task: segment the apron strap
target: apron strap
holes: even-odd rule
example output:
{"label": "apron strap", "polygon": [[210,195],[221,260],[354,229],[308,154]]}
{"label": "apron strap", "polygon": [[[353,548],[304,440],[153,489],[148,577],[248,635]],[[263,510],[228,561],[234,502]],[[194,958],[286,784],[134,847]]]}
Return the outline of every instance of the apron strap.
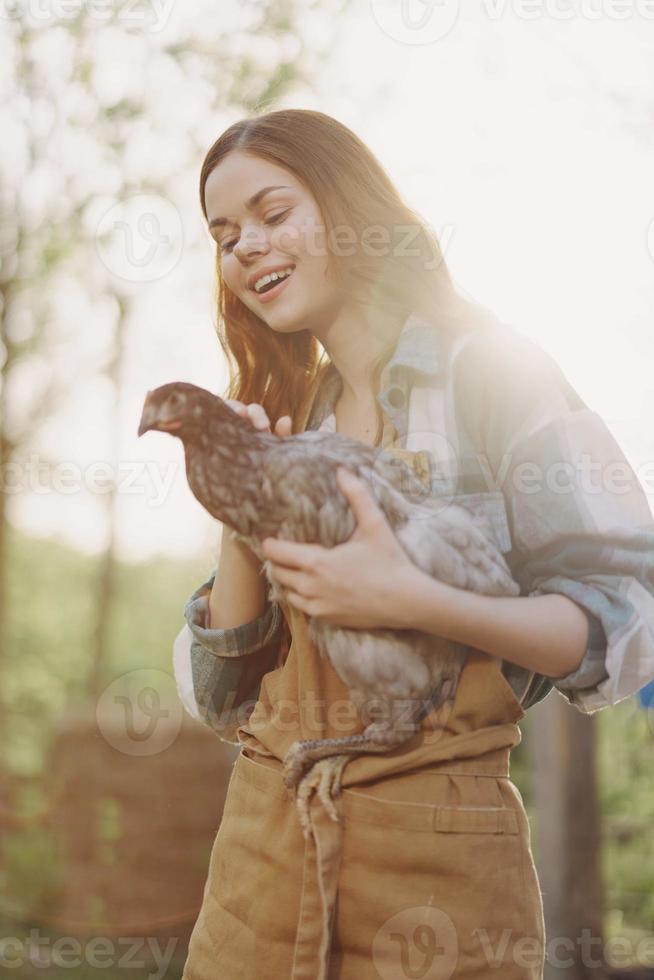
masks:
{"label": "apron strap", "polygon": [[311,832],[305,846],[301,900],[292,971],[290,980],[327,980],[332,942],[332,936],[342,849],[343,824],[332,820],[314,793],[309,804],[309,811]]}

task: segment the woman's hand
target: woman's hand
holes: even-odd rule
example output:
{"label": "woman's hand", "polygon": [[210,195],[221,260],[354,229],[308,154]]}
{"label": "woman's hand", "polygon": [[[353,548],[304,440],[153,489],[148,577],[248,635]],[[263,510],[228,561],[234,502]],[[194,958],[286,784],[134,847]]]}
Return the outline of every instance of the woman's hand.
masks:
{"label": "woman's hand", "polygon": [[[271,431],[271,426],[270,421],[263,407],[258,403],[251,403],[247,404],[235,399],[226,399],[225,403],[242,417],[250,421],[253,426],[258,429]],[[290,436],[292,433],[292,420],[290,416],[286,415],[279,418],[275,424],[274,433],[281,437]]]}
{"label": "woman's hand", "polygon": [[337,471],[338,486],[349,502],[354,514],[357,526],[348,541],[333,548],[268,538],[262,542],[263,556],[271,561],[273,577],[286,588],[288,601],[301,611],[336,626],[355,628],[409,628],[408,615],[412,585],[423,573],[411,561],[402,548],[373,497],[364,483],[342,466]]}

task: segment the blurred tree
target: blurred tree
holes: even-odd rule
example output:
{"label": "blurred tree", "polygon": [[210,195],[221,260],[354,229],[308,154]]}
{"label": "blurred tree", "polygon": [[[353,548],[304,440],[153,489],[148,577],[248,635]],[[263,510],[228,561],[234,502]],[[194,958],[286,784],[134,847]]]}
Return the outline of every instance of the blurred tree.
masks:
{"label": "blurred tree", "polygon": [[[96,739],[94,710],[99,694],[116,671],[131,669],[138,615],[116,553],[120,495],[116,474],[121,455],[120,426],[131,333],[149,283],[168,274],[182,254],[183,200],[189,183],[197,187],[199,163],[212,141],[233,119],[280,107],[292,91],[308,90],[322,58],[328,56],[329,25],[346,0],[325,12],[316,0],[224,0],[217,18],[215,4],[198,0],[191,10],[168,4],[177,21],[171,31],[146,20],[161,11],[143,11],[145,19],[135,24],[124,4],[99,12],[84,4],[72,16],[60,7],[23,5],[3,22],[0,50],[3,137],[13,152],[0,157],[0,476],[0,694],[3,724],[12,719],[12,745],[0,764],[0,825],[33,828],[42,842],[51,843],[38,827],[53,805],[44,791],[34,810],[27,796],[40,794],[39,767],[47,769],[45,732],[83,692],[92,705],[78,734]],[[25,625],[24,586],[38,590],[40,578],[23,563],[10,522],[16,494],[32,492],[30,460],[39,459],[38,474],[74,457],[66,442],[71,397],[93,378],[104,418],[94,458],[114,467],[98,503],[105,526],[105,548],[97,558],[84,560],[84,573],[73,581],[64,562],[48,580],[48,594],[30,602],[28,618],[42,616],[48,639],[35,639],[40,624]],[[161,629],[171,604],[162,599],[140,627],[140,667],[155,644],[168,651],[175,629]],[[41,852],[28,848],[34,880],[30,880],[25,915],[43,892]],[[51,460],[42,452],[44,423],[56,436]],[[15,839],[7,856],[21,854],[21,844]],[[114,754],[117,772],[126,760]],[[80,827],[80,839],[95,827]],[[72,413],[74,426],[87,421]],[[9,671],[9,636],[14,657]],[[10,595],[16,599],[12,623]],[[74,812],[62,814],[63,827]],[[139,603],[145,592],[139,579]]]}
{"label": "blurred tree", "polygon": [[[28,467],[26,453],[44,422],[61,406],[69,390],[70,377],[56,371],[58,339],[51,329],[56,299],[55,282],[78,247],[86,196],[75,192],[71,175],[49,166],[48,153],[57,125],[55,114],[47,109],[47,88],[33,47],[37,33],[19,19],[11,24],[14,32],[3,35],[3,70],[0,80],[1,122],[6,145],[13,152],[0,155],[0,708],[0,742],[7,722],[6,692],[8,595],[7,588],[8,537],[7,532],[11,496],[27,490],[35,475]],[[43,193],[43,183],[48,181],[49,193]],[[27,386],[28,376],[36,382]]]}
{"label": "blurred tree", "polygon": [[[7,597],[3,574],[8,560],[5,529],[9,515],[9,477],[16,461],[24,461],[43,421],[51,419],[70,393],[73,367],[82,375],[102,375],[108,392],[106,429],[98,435],[99,453],[116,468],[120,454],[118,423],[129,331],[144,284],[165,274],[182,249],[182,222],[176,207],[180,176],[197,181],[198,161],[219,132],[233,119],[278,107],[293,90],[308,89],[322,59],[329,56],[329,23],[349,2],[342,0],[327,15],[318,0],[224,0],[219,19],[212,4],[195,3],[192,10],[175,10],[175,30],[164,30],[145,13],[137,25],[119,7],[99,14],[82,6],[73,16],[30,19],[26,8],[8,24],[3,85],[10,129],[19,152],[0,172],[3,216],[0,278],[2,366],[0,380],[0,464],[3,480],[0,502],[0,624],[6,622]],[[95,698],[107,679],[107,652],[115,581],[117,505],[116,479],[110,479],[103,497],[106,548],[98,561],[95,619],[89,640],[88,693]],[[109,324],[92,364],[74,348],[79,324],[57,324],[57,285],[67,276],[86,291],[95,311],[108,311]],[[176,92],[177,114],[161,89]],[[67,348],[68,357],[52,355],[57,344]],[[0,663],[7,654],[0,636]],[[25,379],[29,379],[31,397],[25,398]]]}

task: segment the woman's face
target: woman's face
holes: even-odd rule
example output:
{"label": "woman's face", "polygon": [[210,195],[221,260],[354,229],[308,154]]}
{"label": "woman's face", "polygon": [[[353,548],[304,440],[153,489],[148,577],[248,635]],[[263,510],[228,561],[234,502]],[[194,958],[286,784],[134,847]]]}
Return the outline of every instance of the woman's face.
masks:
{"label": "woman's face", "polygon": [[[241,151],[232,151],[211,172],[205,184],[205,201],[209,230],[218,245],[223,280],[232,292],[251,310],[276,331],[288,333],[307,328],[319,336],[323,327],[336,314],[339,304],[334,286],[328,279],[328,259],[324,224],[318,204],[310,192],[292,173],[281,166]],[[271,270],[282,272],[290,269],[290,276],[257,292],[256,285]]]}

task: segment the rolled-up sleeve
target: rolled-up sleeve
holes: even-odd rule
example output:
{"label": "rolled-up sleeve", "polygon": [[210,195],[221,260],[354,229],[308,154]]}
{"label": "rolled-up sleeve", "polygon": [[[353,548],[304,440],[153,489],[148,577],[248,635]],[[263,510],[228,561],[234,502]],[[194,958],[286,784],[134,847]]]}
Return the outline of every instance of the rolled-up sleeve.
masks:
{"label": "rolled-up sleeve", "polygon": [[173,661],[177,689],[181,700],[188,713],[210,726],[223,740],[238,743],[235,730],[247,720],[257,700],[263,676],[278,665],[284,638],[284,616],[278,603],[267,600],[266,608],[260,616],[238,627],[221,629],[208,628],[209,597],[216,573],[215,569],[210,578],[195,591],[185,605],[184,616],[186,623],[174,642]]}
{"label": "rolled-up sleeve", "polygon": [[487,342],[484,372],[484,443],[488,460],[503,490],[512,538],[512,551],[506,557],[523,595],[564,594],[585,612],[589,627],[586,653],[577,669],[564,677],[551,677],[552,685],[582,712],[590,713],[618,702],[635,693],[654,677],[654,519],[641,483],[603,419],[586,405],[550,355],[527,339],[515,334],[512,341],[494,346]]}

